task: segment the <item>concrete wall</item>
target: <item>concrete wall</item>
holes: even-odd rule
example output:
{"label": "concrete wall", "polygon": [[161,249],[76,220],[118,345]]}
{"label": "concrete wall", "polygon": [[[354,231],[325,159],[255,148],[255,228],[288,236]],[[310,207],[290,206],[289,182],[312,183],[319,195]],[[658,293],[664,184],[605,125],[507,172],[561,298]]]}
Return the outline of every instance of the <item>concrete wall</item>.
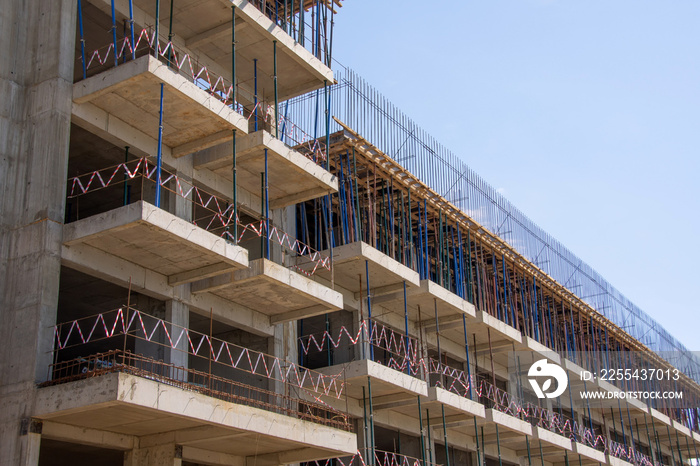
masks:
{"label": "concrete wall", "polygon": [[58,294],[66,170],[70,124],[76,12],[75,1],[10,0],[4,2],[0,11],[0,99],[0,271],[0,339],[3,343],[0,356],[0,464],[25,464],[32,459],[38,446],[27,441],[28,435],[20,435],[20,418],[27,416],[31,410],[35,382],[46,378],[52,339],[50,326],[54,323]]}

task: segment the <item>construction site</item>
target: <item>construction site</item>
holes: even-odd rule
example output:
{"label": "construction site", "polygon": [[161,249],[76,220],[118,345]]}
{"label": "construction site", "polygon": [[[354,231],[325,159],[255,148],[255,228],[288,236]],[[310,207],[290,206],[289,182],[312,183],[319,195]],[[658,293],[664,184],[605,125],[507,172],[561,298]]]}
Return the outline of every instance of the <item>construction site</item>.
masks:
{"label": "construction site", "polygon": [[[678,466],[695,464],[700,455],[700,360],[660,325],[533,222],[356,73],[333,62],[333,28],[343,9],[339,0],[25,0],[4,5],[0,30],[3,109],[0,115],[2,210],[0,331],[0,465],[35,465],[436,466]],[[522,377],[543,360],[564,370],[568,388],[557,398],[544,397]],[[681,391],[683,400],[614,397],[603,403],[606,394]],[[660,377],[586,377],[582,374],[661,373]],[[602,394],[598,400],[575,396],[583,391]]]}

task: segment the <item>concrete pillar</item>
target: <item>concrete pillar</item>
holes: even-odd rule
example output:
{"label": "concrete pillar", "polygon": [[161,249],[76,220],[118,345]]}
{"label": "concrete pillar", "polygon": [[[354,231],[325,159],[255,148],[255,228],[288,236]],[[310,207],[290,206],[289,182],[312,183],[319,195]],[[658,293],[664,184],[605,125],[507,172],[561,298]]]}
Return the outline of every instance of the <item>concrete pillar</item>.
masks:
{"label": "concrete pillar", "polygon": [[[170,331],[171,337],[174,343],[180,338],[178,345],[173,349],[167,348],[165,361],[176,366],[188,368],[188,345],[187,340],[183,334],[181,338],[182,328],[189,328],[189,307],[180,301],[172,300],[167,300],[165,307],[165,320],[172,324]],[[182,371],[174,371],[173,377],[179,380],[187,380],[186,374]],[[189,284],[181,286],[189,288]]]}
{"label": "concrete pillar", "polygon": [[[278,357],[280,360],[294,363],[298,362],[297,329],[296,321],[276,325],[274,337],[268,340],[268,354]],[[277,393],[285,394],[285,383],[270,378],[268,389]]]}
{"label": "concrete pillar", "polygon": [[[167,211],[184,220],[192,222],[193,218],[193,213],[192,192],[186,198],[180,195],[176,182],[174,180],[170,182],[170,188],[176,192],[164,191],[167,192]],[[180,180],[180,182],[182,189],[185,194],[190,190],[192,177],[190,172],[189,174],[179,170],[176,174]]]}
{"label": "concrete pillar", "polygon": [[19,463],[22,466],[37,466],[39,463],[40,448],[42,428],[42,422],[32,419],[23,419],[21,422],[20,433],[21,459]]}
{"label": "concrete pillar", "polygon": [[76,19],[76,3],[72,0],[10,0],[3,2],[0,18],[0,112],[0,273],[0,340],[3,344],[0,355],[0,464],[23,464],[22,450],[26,443],[20,436],[20,419],[30,417],[35,390],[35,383],[46,379],[52,355],[52,327],[55,323],[57,308],[70,127]]}
{"label": "concrete pillar", "polygon": [[124,466],[182,466],[182,447],[171,444],[167,444],[153,447],[133,449],[125,454]]}

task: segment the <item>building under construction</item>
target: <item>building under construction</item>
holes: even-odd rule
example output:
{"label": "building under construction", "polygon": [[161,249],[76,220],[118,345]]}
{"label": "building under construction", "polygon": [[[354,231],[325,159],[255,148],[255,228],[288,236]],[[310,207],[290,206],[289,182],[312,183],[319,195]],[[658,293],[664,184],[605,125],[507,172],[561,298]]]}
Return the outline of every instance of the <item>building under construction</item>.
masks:
{"label": "building under construction", "polygon": [[[342,15],[340,0],[10,0],[0,15],[2,246],[0,317],[0,465],[47,465],[426,466],[439,465],[681,466],[700,458],[700,362],[687,349],[557,241],[549,236],[352,71],[332,64],[334,15]],[[546,396],[552,381],[533,383],[533,369],[557,367],[569,382],[556,378],[558,397]],[[622,393],[682,393],[682,400],[621,397]]]}

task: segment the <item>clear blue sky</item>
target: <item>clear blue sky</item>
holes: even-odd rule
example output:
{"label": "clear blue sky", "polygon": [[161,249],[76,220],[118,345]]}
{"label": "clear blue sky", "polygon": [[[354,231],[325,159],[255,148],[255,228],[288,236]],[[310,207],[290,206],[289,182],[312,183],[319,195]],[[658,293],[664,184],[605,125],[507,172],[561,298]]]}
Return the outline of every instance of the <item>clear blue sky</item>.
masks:
{"label": "clear blue sky", "polygon": [[335,19],[334,57],[367,79],[394,103],[447,146],[531,218],[599,272],[631,300],[656,319],[691,350],[700,350],[697,336],[700,331],[700,182],[700,1],[532,0],[432,1],[346,0]]}

